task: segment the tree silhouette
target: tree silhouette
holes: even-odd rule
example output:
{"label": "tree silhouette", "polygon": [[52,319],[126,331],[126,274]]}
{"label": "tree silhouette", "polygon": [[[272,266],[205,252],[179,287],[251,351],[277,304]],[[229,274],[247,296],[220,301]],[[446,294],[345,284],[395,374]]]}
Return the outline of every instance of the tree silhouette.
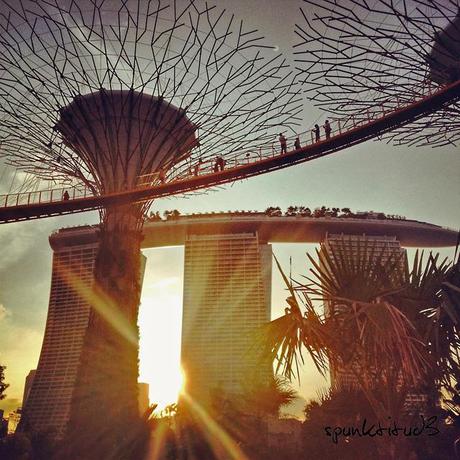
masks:
{"label": "tree silhouette", "polygon": [[[308,256],[313,266],[307,283],[299,282],[294,284],[282,273],[290,295],[285,315],[271,322],[266,328],[266,352],[289,379],[295,377],[303,360],[303,352],[307,352],[323,376],[330,369],[345,369],[354,376],[355,383],[365,396],[376,417],[382,421],[390,415],[396,421],[407,414],[406,399],[409,393],[428,395],[428,408],[433,408],[441,390],[450,394],[455,393],[455,384],[459,381],[460,317],[460,263],[458,258],[452,265],[432,253],[425,263],[421,254],[417,253],[412,266],[396,252],[388,257],[371,242],[358,240],[353,250],[344,239],[341,244],[331,247],[329,252],[318,252],[318,260]],[[313,303],[318,300],[328,305],[329,313],[324,316],[318,312]],[[390,441],[382,447],[390,449],[387,453],[392,455]],[[299,292],[304,302],[303,306],[297,299]]]}
{"label": "tree silhouette", "polygon": [[[339,2],[335,0],[305,0],[301,9],[302,16],[296,25],[296,34],[300,38],[295,48],[299,74],[313,103],[333,115],[352,122],[362,121],[371,113],[394,110],[402,103],[407,104],[446,84],[456,81],[460,76],[459,56],[460,22],[458,1],[432,0],[402,0],[398,1],[378,0],[355,0],[348,2]],[[459,103],[455,102],[419,120],[402,127],[397,126],[385,137],[397,144],[442,146],[455,144],[460,140]]]}
{"label": "tree silhouette", "polygon": [[5,376],[4,372],[6,368],[6,366],[1,366],[0,364],[0,400],[4,399],[6,396],[5,391],[9,386],[9,384],[5,383]]}

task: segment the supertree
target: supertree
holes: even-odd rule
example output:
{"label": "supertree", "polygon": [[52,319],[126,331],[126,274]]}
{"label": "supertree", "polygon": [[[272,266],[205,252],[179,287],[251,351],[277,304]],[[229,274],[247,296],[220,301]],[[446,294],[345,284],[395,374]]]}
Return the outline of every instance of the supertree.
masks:
{"label": "supertree", "polygon": [[[239,150],[254,147],[273,139],[275,133],[296,123],[300,107],[293,77],[285,60],[265,44],[257,31],[247,29],[231,15],[199,0],[167,1],[105,0],[0,0],[0,130],[1,156],[6,163],[40,178],[70,185],[83,183],[97,195],[133,189],[146,177],[153,183],[166,180],[172,166],[206,160],[218,155],[224,158]],[[127,429],[137,421],[138,332],[136,323],[140,294],[140,246],[143,217],[151,202],[108,206],[102,210],[98,254],[95,262],[92,307],[72,403],[68,433],[75,447],[71,458],[94,458],[129,457]],[[64,273],[71,283],[78,274]],[[123,456],[117,449],[124,445]]]}
{"label": "supertree", "polygon": [[[460,76],[460,23],[459,4],[457,0],[349,0],[342,2],[334,0],[307,1],[308,7],[302,8],[303,20],[295,27],[299,40],[296,47],[298,69],[311,99],[315,104],[331,113],[346,117],[364,118],[369,111],[380,111],[383,104],[387,110],[394,110],[401,104],[407,104],[446,84],[456,81]],[[397,129],[386,135],[386,139],[397,144],[439,146],[458,142],[460,134],[459,104],[453,103],[424,118]]]}

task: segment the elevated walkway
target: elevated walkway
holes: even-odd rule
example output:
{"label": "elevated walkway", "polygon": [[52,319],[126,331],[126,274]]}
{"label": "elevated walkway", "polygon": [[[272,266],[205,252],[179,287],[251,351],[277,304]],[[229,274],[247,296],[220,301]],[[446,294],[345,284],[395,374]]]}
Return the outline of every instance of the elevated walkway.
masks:
{"label": "elevated walkway", "polygon": [[214,165],[208,162],[201,164],[198,172],[193,171],[194,165],[182,165],[171,170],[163,183],[155,180],[150,181],[139,180],[137,189],[106,195],[95,195],[89,188],[79,187],[68,189],[69,199],[63,200],[64,189],[59,189],[4,195],[0,195],[0,223],[13,222],[92,210],[108,205],[137,202],[194,191],[224,184],[281,169],[328,155],[377,137],[432,113],[460,100],[460,80],[449,85],[441,87],[432,92],[428,85],[426,93],[422,98],[410,102],[394,101],[377,105],[371,110],[366,110],[346,119],[330,119],[332,130],[330,138],[315,142],[311,130],[300,135],[301,148],[282,154],[278,152],[279,146],[278,142],[263,146],[255,150],[239,152],[226,157],[226,165],[222,171],[214,172]]}

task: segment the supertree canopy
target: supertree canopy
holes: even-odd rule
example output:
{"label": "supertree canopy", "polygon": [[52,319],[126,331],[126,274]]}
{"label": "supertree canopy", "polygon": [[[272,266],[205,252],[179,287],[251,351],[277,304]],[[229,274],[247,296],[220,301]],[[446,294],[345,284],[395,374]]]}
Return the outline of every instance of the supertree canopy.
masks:
{"label": "supertree canopy", "polygon": [[[195,135],[196,126],[187,119],[185,110],[181,110],[159,98],[130,90],[102,90],[77,97],[66,107],[60,110],[60,119],[54,129],[60,133],[63,144],[75,152],[87,167],[94,179],[93,183],[102,194],[136,188],[139,182],[156,172],[165,175],[167,170],[176,163],[186,160],[191,155],[191,149],[199,143]],[[134,228],[140,223],[142,214],[138,206],[128,208],[132,212],[124,212],[126,207],[116,206],[111,212],[117,211],[117,218],[106,218],[106,225],[117,224]]]}
{"label": "supertree canopy", "polygon": [[[185,159],[187,155],[173,155],[169,160],[152,161],[153,151],[163,147],[158,133],[165,127],[159,122],[163,110],[176,111],[172,124],[186,118],[194,127],[199,142],[187,146],[191,157],[206,159],[217,154],[223,156],[270,141],[280,128],[292,125],[299,110],[293,82],[284,59],[265,44],[257,31],[247,29],[231,15],[201,1],[117,0],[56,1],[52,0],[2,0],[0,13],[1,51],[0,115],[2,120],[0,130],[1,156],[13,165],[46,179],[82,182],[93,188],[95,193],[104,193],[108,186],[101,178],[100,163],[95,164],[96,152],[90,157],[79,148],[75,149],[69,133],[73,126],[72,115],[85,124],[89,136],[95,136],[92,121],[84,114],[91,111],[99,124],[110,126],[111,138],[104,141],[106,146],[116,138],[135,130],[149,132],[139,145],[143,164],[137,172],[160,166],[165,167]],[[135,127],[111,122],[121,115],[136,115],[136,111],[142,111],[145,120]],[[123,152],[116,148],[110,152],[121,165]],[[118,114],[107,108],[118,97]],[[133,185],[119,183],[119,189]]]}
{"label": "supertree canopy", "polygon": [[[284,60],[265,44],[257,31],[247,29],[231,15],[200,0],[0,0],[0,155],[6,163],[41,178],[71,185],[84,184],[97,195],[133,189],[144,175],[167,181],[171,166],[221,157],[271,141],[278,132],[295,124],[300,107],[292,74]],[[136,426],[137,412],[138,339],[137,316],[140,294],[140,246],[143,215],[150,202],[138,204],[112,205],[103,209],[98,252],[95,263],[91,311],[71,407],[68,433],[71,451],[66,458],[137,458],[125,447],[134,443],[126,428]],[[73,286],[78,286],[78,274],[66,272],[61,275]],[[26,406],[24,427],[28,419]]]}
{"label": "supertree canopy", "polygon": [[[401,104],[409,104],[442,86],[456,81],[460,76],[460,27],[459,4],[457,0],[352,0],[340,2],[333,0],[307,1],[308,7],[302,8],[303,21],[295,27],[299,40],[296,46],[297,60],[302,80],[306,83],[310,97],[317,105],[333,114],[358,117],[373,110],[394,110]],[[386,137],[399,144],[432,145],[456,144],[460,137],[459,103],[453,103],[427,117],[395,130]]]}
{"label": "supertree canopy", "polygon": [[54,129],[60,133],[63,143],[76,153],[91,172],[98,190],[105,192],[110,192],[136,187],[140,174],[166,168],[187,158],[191,150],[198,143],[195,135],[196,127],[187,119],[185,110],[180,110],[160,98],[129,90],[103,90],[76,97],[71,104],[60,110],[60,119]]}

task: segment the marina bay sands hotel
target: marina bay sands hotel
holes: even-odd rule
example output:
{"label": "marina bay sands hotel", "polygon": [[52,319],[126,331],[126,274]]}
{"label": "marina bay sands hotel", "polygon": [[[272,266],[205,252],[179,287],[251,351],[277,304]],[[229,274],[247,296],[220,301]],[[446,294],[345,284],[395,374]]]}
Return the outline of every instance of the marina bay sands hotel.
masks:
{"label": "marina bay sands hotel", "polygon": [[[199,399],[205,399],[214,388],[235,394],[241,391],[242,381],[249,378],[266,378],[271,372],[269,366],[264,366],[249,352],[252,333],[270,320],[271,302],[272,243],[291,242],[308,243],[321,242],[323,252],[333,246],[339,237],[372,239],[386,251],[404,251],[404,247],[443,247],[456,245],[458,232],[427,223],[397,218],[284,217],[252,212],[248,213],[218,213],[183,216],[162,220],[155,219],[145,223],[143,248],[185,245],[185,258],[182,337],[182,362],[187,378],[187,391]],[[23,412],[32,426],[41,429],[52,428],[62,436],[68,420],[72,395],[90,309],[89,301],[93,279],[93,267],[98,245],[98,225],[59,229],[49,237],[53,252],[53,266],[49,308],[44,339],[37,369]]]}

